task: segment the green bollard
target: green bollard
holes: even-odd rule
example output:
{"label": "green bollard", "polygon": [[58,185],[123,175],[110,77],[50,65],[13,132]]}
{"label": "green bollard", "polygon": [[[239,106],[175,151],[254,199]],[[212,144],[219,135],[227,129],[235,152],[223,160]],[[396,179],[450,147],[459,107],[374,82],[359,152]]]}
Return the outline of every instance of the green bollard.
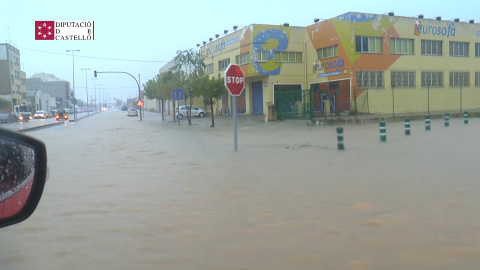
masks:
{"label": "green bollard", "polygon": [[386,140],[386,122],[384,121],[380,121],[380,140],[381,142],[385,142]]}
{"label": "green bollard", "polygon": [[410,120],[409,118],[405,118],[405,135],[410,135]]}
{"label": "green bollard", "polygon": [[431,116],[427,115],[425,117],[425,128],[428,132],[431,128],[431,126],[430,117]]}
{"label": "green bollard", "polygon": [[444,126],[447,127],[449,127],[449,120],[450,118],[449,113],[445,113],[445,122]]}
{"label": "green bollard", "polygon": [[338,150],[344,150],[344,146],[343,139],[344,141],[343,132],[343,128],[339,127],[337,129],[337,136],[338,146]]}
{"label": "green bollard", "polygon": [[464,124],[468,124],[468,112],[464,112]]}

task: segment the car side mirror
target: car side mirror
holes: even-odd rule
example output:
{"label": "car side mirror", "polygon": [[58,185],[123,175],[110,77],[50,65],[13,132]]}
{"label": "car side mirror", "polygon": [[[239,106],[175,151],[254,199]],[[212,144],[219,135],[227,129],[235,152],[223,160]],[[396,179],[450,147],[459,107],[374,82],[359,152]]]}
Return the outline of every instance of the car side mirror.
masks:
{"label": "car side mirror", "polygon": [[33,213],[39,202],[42,195],[48,172],[47,163],[47,156],[45,144],[41,141],[25,134],[2,128],[0,128],[0,228],[18,223],[26,219]]}

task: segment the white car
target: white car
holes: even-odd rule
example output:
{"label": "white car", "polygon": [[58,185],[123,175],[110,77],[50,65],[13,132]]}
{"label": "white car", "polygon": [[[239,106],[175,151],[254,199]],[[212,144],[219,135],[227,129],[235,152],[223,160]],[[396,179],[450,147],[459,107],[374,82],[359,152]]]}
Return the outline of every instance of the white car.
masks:
{"label": "white car", "polygon": [[128,109],[127,117],[128,116],[138,116],[138,113],[136,109],[135,108],[132,108]]}
{"label": "white car", "polygon": [[47,118],[47,113],[46,115],[45,111],[41,110],[39,110],[34,114],[34,118],[36,119],[40,119],[39,118],[43,119]]}
{"label": "white car", "polygon": [[[188,105],[182,105],[177,108],[175,112],[176,114],[177,119],[182,119],[182,118],[187,116],[188,113],[190,113],[189,110],[190,106]],[[205,117],[206,114],[204,110],[195,106],[192,106],[191,113],[192,116],[196,116],[201,117],[199,118]]]}

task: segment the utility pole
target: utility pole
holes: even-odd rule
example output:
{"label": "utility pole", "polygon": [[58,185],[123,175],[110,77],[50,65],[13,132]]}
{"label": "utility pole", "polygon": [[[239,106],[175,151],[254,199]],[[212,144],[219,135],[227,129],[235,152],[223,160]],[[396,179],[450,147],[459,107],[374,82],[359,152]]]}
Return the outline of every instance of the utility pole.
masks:
{"label": "utility pole", "polygon": [[[74,73],[75,75],[74,66],[75,68],[74,63],[74,55],[75,51],[79,52],[81,50],[66,50],[66,52],[72,52],[72,58],[73,66],[72,70],[73,76],[73,95],[75,98],[75,78]],[[74,119],[76,119],[76,104],[74,104]],[[67,102],[67,107],[68,105],[68,100]]]}

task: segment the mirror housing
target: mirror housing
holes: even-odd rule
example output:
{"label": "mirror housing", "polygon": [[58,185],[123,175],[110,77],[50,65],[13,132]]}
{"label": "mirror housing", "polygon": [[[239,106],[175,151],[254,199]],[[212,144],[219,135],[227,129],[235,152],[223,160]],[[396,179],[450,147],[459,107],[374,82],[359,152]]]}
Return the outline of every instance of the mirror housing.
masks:
{"label": "mirror housing", "polygon": [[0,128],[0,228],[12,225],[20,222],[28,218],[35,210],[40,200],[48,174],[46,145],[41,141],[31,136],[3,128]]}

